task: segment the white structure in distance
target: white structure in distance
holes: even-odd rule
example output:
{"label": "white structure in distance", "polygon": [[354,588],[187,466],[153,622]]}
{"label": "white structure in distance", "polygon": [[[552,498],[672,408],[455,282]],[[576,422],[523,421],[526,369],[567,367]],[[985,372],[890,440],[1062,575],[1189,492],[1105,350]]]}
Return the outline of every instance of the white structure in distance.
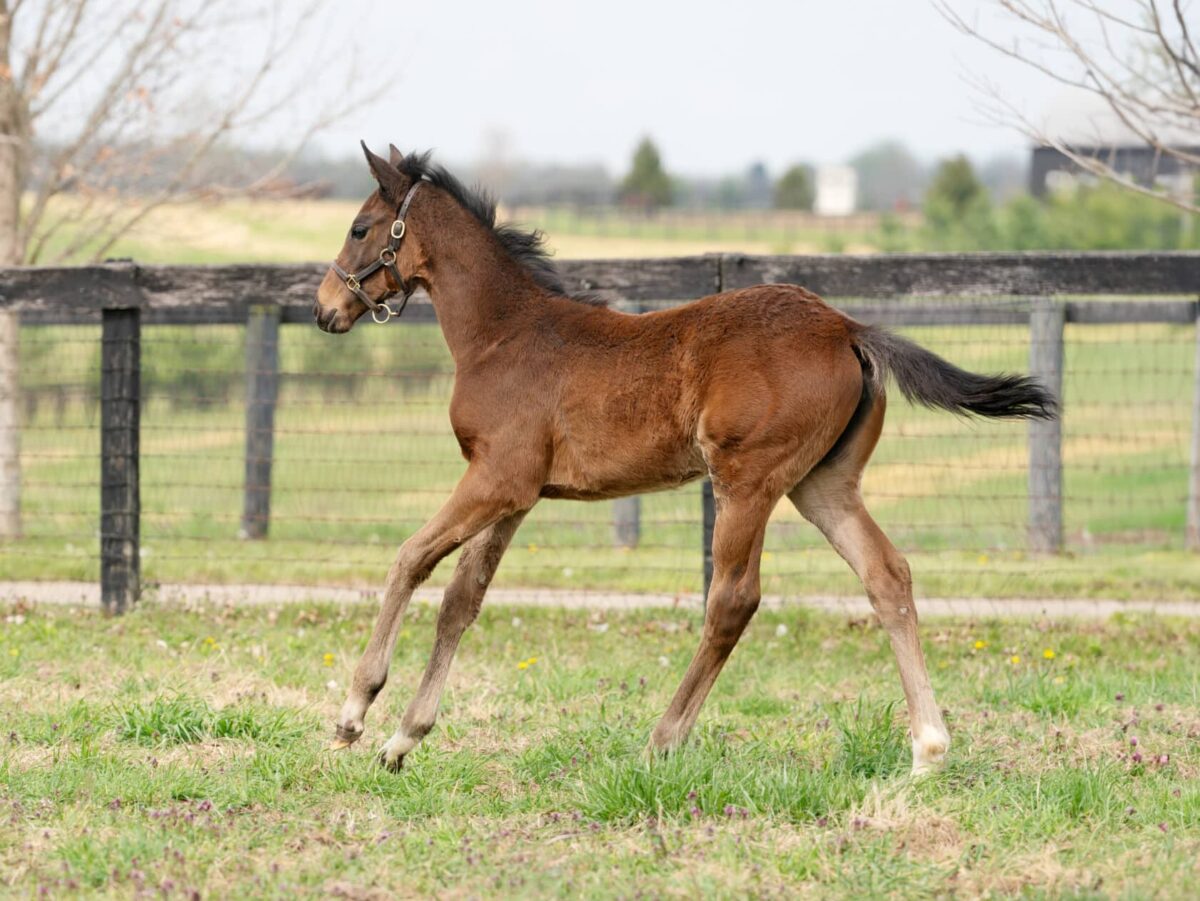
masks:
{"label": "white structure in distance", "polygon": [[857,201],[857,172],[849,165],[826,165],[818,168],[816,175],[816,189],[814,211],[819,216],[845,216],[855,212]]}

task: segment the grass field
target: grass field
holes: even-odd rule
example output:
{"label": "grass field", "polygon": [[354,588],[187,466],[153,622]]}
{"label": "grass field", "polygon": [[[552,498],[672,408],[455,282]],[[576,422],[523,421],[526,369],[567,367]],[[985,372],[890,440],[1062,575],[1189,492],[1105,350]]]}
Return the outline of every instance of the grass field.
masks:
{"label": "grass field", "polygon": [[[339,200],[231,201],[219,204],[193,203],[158,209],[104,254],[113,257],[127,257],[147,263],[307,262],[332,258],[337,252],[361,203]],[[825,236],[810,232],[794,234],[772,229],[761,233],[723,228],[669,232],[649,226],[608,225],[604,221],[539,211],[538,220],[521,222],[522,226],[544,228],[550,249],[560,258],[645,257],[727,251],[751,253],[820,252],[873,249],[866,234]],[[68,226],[46,249],[51,258],[75,237]]]}
{"label": "grass field", "polygon": [[593,897],[1192,897],[1200,869],[1200,622],[1122,618],[1106,623],[928,621],[924,628],[931,671],[955,741],[946,773],[912,784],[901,697],[885,635],[875,626],[795,611],[758,616],[716,686],[693,741],[670,758],[648,759],[642,749],[697,643],[697,619],[682,612],[625,614],[489,609],[463,642],[437,727],[397,776],[386,774],[370,760],[412,692],[432,640],[432,608],[415,607],[402,630],[392,676],[359,746],[335,756],[322,750],[372,617],[365,605],[171,609],[150,604],[117,621],[75,608],[5,608],[0,651],[0,893],[18,897]]}

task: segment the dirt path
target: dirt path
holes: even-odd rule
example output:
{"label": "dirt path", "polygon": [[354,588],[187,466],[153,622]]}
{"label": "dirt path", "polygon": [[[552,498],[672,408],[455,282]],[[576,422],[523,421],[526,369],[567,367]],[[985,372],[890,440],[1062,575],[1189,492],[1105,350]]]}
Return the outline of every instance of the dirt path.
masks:
{"label": "dirt path", "polygon": [[[928,598],[917,601],[922,617],[1000,618],[1009,617],[1089,618],[1102,619],[1117,613],[1155,614],[1200,617],[1200,601],[1176,601],[1085,599]],[[211,585],[165,584],[145,591],[146,600],[170,603],[259,604],[309,603],[327,601],[342,603],[377,603],[376,592],[343,588],[273,585]],[[621,610],[644,608],[698,608],[702,600],[698,594],[672,595],[542,589],[494,589],[487,593],[490,604],[510,606],[559,607],[566,609]],[[0,602],[23,600],[36,603],[99,606],[99,586],[94,582],[0,582]],[[866,597],[846,596],[771,596],[763,597],[764,608],[801,607],[851,616],[862,616],[871,613]],[[416,602],[439,603],[442,589],[427,588],[417,591]]]}

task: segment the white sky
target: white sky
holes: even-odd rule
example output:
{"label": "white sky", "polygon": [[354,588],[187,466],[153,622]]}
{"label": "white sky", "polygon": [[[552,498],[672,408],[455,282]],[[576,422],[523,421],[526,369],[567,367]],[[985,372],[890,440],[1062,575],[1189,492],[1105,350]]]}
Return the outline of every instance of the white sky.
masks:
{"label": "white sky", "polygon": [[[895,136],[927,159],[963,150],[979,158],[1026,148],[1019,134],[983,119],[967,73],[1004,84],[1005,93],[1039,111],[1057,91],[1045,79],[957,33],[926,0],[759,0],[671,2],[620,0],[584,4],[547,0],[436,0],[415,4],[393,0],[342,0],[336,18],[357,30],[352,47],[341,36],[318,64],[340,78],[339,53],[359,53],[395,84],[378,102],[322,138],[321,147],[334,153],[353,152],[360,136],[378,149],[391,141],[406,149],[433,147],[447,161],[473,161],[485,151],[491,135],[502,134],[512,156],[542,161],[601,162],[614,172],[623,170],[640,135],[652,134],[671,169],[696,175],[738,171],[760,157],[776,170],[792,161],[837,162],[877,139]],[[955,0],[966,16],[990,14],[983,0]]]}

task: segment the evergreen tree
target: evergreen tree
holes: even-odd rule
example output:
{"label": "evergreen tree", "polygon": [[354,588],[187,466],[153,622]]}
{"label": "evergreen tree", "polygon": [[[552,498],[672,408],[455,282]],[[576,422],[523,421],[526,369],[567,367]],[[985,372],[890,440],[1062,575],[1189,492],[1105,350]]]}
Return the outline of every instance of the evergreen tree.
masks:
{"label": "evergreen tree", "polygon": [[775,184],[774,193],[774,206],[778,209],[785,209],[811,211],[815,200],[815,192],[810,168],[806,165],[796,164],[787,169]]}
{"label": "evergreen tree", "polygon": [[975,204],[988,201],[986,189],[976,175],[970,161],[962,154],[941,162],[926,195],[926,207],[936,206],[948,213],[954,220],[962,220]]}
{"label": "evergreen tree", "polygon": [[944,161],[939,165],[925,197],[924,207],[925,227],[932,250],[955,250],[969,248],[982,250],[994,248],[999,238],[996,219],[993,212],[988,191],[976,175],[969,160],[962,154]]}
{"label": "evergreen tree", "polygon": [[644,137],[634,152],[630,171],[620,185],[619,196],[622,203],[652,209],[670,204],[672,192],[670,180],[663,167],[660,155],[657,148],[649,137]]}

